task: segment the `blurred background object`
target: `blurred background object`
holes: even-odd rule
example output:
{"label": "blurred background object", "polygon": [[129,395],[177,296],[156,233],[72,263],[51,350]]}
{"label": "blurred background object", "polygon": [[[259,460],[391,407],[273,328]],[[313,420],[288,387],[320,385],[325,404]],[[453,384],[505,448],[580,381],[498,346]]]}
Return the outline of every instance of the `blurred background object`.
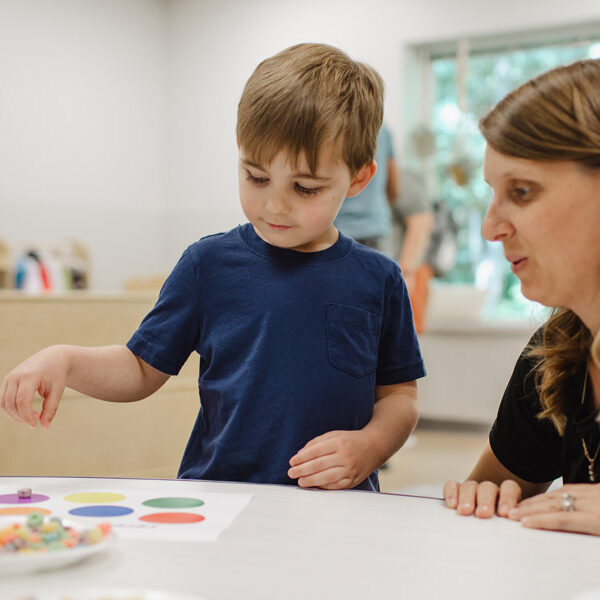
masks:
{"label": "blurred background object", "polygon": [[30,294],[35,294],[51,292],[65,292],[71,290],[85,290],[90,288],[90,252],[83,242],[76,240],[59,240],[59,241],[44,243],[39,241],[35,243],[23,242],[12,242],[0,241],[0,289],[15,289]]}

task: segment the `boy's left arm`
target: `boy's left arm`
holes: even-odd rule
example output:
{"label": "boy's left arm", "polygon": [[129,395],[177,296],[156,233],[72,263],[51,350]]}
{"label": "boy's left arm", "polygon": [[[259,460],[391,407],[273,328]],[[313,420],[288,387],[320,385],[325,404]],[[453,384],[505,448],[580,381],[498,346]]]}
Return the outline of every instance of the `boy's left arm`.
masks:
{"label": "boy's left arm", "polygon": [[309,441],[299,452],[290,459],[289,478],[298,479],[299,487],[319,487],[325,489],[342,489],[355,487],[365,479],[395,453],[405,442],[414,428],[418,419],[417,402],[417,385],[415,380],[399,384],[375,386],[375,403],[371,420],[363,429],[352,431],[330,431]]}

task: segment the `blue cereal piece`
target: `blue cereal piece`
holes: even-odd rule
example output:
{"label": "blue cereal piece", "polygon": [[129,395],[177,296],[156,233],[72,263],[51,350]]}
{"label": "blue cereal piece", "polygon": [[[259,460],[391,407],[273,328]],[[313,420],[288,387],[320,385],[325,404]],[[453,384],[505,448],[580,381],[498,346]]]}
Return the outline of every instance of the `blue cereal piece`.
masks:
{"label": "blue cereal piece", "polygon": [[49,544],[52,542],[63,539],[59,531],[52,531],[54,532],[45,533],[41,535],[42,540],[46,543]]}

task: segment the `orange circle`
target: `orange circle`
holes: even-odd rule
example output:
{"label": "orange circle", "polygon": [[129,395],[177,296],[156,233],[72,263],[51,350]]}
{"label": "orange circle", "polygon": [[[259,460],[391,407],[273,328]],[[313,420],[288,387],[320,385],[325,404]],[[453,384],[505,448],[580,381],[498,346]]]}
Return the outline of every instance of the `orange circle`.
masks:
{"label": "orange circle", "polygon": [[33,506],[18,506],[14,507],[0,508],[0,515],[26,515],[35,512],[39,512],[45,515],[49,515],[52,511],[46,509],[40,508]]}
{"label": "orange circle", "polygon": [[192,513],[174,512],[164,512],[162,513],[156,513],[150,514],[140,517],[141,521],[170,524],[178,524],[193,523],[202,521],[206,518],[201,515]]}

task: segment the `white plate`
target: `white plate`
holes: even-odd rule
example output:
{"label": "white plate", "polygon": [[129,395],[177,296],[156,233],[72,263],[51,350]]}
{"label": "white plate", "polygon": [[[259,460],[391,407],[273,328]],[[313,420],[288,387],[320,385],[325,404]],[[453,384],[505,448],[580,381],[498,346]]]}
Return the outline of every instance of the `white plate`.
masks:
{"label": "white plate", "polygon": [[[96,544],[79,546],[52,551],[26,553],[22,554],[16,553],[0,553],[0,575],[16,575],[62,568],[79,562],[89,557],[103,552],[113,545],[115,541],[115,536],[112,532]],[[27,517],[14,516],[12,517],[1,517],[0,522],[0,528],[12,523],[25,523]],[[66,527],[73,527],[80,530],[87,527],[64,520],[62,524]]]}
{"label": "white plate", "polygon": [[31,596],[31,600],[65,600],[65,598],[72,600],[136,600],[207,600],[206,597],[193,594],[155,590],[125,589],[120,588],[116,589],[112,588],[108,589],[103,588],[101,589],[90,589],[68,594],[63,593],[50,595],[46,594]]}

